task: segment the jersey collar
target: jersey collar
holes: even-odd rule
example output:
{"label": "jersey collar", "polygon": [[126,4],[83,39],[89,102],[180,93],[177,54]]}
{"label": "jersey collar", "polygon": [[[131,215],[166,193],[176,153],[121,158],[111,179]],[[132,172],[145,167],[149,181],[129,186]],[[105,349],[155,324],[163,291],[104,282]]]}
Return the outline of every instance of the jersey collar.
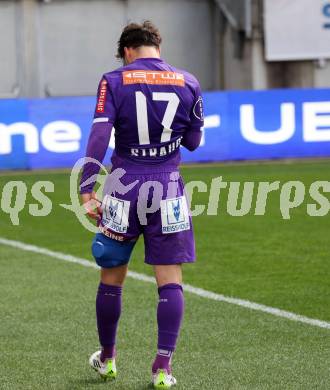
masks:
{"label": "jersey collar", "polygon": [[143,58],[138,58],[131,63],[131,64],[136,62],[139,61],[151,61],[162,62],[164,61],[160,58],[156,57],[141,57]]}

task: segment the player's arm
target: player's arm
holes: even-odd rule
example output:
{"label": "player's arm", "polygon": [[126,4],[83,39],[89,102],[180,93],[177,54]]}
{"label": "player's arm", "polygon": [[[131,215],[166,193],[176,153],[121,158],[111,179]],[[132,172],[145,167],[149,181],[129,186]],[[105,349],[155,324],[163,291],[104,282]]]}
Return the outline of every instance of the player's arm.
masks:
{"label": "player's arm", "polygon": [[98,219],[100,214],[101,210],[97,207],[99,203],[93,190],[100,167],[107,151],[111,135],[113,124],[115,120],[115,109],[107,81],[103,78],[99,84],[97,102],[95,110],[94,119],[87,146],[86,157],[94,160],[95,162],[90,161],[85,163],[83,169],[80,184],[80,191],[82,202],[85,206],[88,215],[93,218]]}
{"label": "player's arm", "polygon": [[202,136],[202,130],[204,125],[203,108],[203,102],[200,87],[197,82],[194,92],[194,101],[193,106],[190,113],[190,126],[188,130],[184,134],[182,139],[181,144],[185,147],[190,151],[194,151],[200,144]]}
{"label": "player's arm", "polygon": [[199,147],[202,136],[202,132],[200,128],[199,130],[191,130],[185,133],[182,139],[181,144],[182,145],[187,149],[190,151],[193,151]]}

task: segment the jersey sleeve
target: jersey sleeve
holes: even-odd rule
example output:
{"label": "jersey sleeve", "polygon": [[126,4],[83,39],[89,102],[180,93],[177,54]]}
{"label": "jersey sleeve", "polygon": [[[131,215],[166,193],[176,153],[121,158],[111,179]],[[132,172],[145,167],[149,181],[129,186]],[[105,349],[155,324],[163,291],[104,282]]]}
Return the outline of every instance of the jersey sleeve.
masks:
{"label": "jersey sleeve", "polygon": [[111,135],[112,124],[108,122],[109,123],[94,123],[91,130],[88,142],[86,153],[86,157],[90,159],[90,161],[84,163],[83,169],[80,182],[80,193],[91,193],[93,190],[99,170],[105,156],[109,143]]}
{"label": "jersey sleeve", "polygon": [[94,118],[93,123],[109,123],[114,124],[116,117],[116,110],[112,92],[111,87],[108,80],[103,76],[99,84],[97,94],[97,100],[94,114]]}
{"label": "jersey sleeve", "polygon": [[86,157],[95,161],[85,162],[82,173],[80,184],[80,193],[91,193],[95,184],[97,176],[104,158],[109,144],[112,128],[116,118],[116,111],[114,102],[110,87],[107,79],[103,76],[99,84],[97,94],[97,100],[95,109],[93,122],[87,146]]}
{"label": "jersey sleeve", "polygon": [[199,84],[197,80],[196,79],[194,90],[194,99],[192,108],[190,114],[190,130],[197,131],[201,131],[201,129],[204,125],[204,119],[203,102],[200,85]]}
{"label": "jersey sleeve", "polygon": [[204,125],[203,104],[202,96],[201,95],[201,90],[198,81],[195,81],[194,96],[193,105],[190,112],[190,126],[188,130],[184,134],[181,143],[184,147],[190,151],[194,151],[200,144],[202,136],[202,129]]}

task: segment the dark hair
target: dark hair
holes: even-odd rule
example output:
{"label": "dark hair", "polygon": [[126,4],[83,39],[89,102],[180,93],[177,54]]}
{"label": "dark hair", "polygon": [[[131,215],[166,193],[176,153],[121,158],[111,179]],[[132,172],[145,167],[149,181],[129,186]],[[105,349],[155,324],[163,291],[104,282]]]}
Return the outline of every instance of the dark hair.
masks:
{"label": "dark hair", "polygon": [[159,48],[162,40],[159,31],[153,23],[149,21],[145,21],[141,24],[135,23],[131,23],[126,26],[123,30],[118,43],[118,48],[116,57],[123,59],[124,57],[124,47],[131,47],[136,48],[142,46],[154,46]]}

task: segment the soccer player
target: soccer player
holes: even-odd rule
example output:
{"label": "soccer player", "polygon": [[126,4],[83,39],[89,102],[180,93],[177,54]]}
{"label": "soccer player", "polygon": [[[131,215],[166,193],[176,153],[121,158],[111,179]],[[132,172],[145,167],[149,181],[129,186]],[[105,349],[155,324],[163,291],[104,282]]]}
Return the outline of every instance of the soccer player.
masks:
{"label": "soccer player", "polygon": [[[178,171],[181,145],[192,151],[198,147],[201,139],[203,122],[203,111],[200,87],[195,77],[186,71],[176,69],[160,58],[161,37],[157,28],[151,22],[147,21],[142,24],[131,23],[125,27],[119,39],[117,57],[123,60],[124,66],[103,75],[99,85],[94,119],[85,156],[102,163],[109,144],[111,131],[115,131],[115,148],[112,155],[112,170],[105,188],[101,208],[97,203],[93,189],[99,169],[98,163],[88,162],[84,165],[80,188],[82,200],[89,216],[98,220],[100,232],[96,234],[92,246],[93,256],[101,268],[101,278],[96,299],[96,315],[101,350],[94,353],[90,358],[90,364],[104,379],[116,377],[116,332],[121,310],[121,295],[130,257],[138,237],[143,234],[145,247],[145,262],[153,266],[159,294],[157,313],[158,333],[158,349],[152,367],[152,379],[155,389],[166,389],[177,383],[172,374],[171,361],[179,333],[184,307],[181,264],[195,262],[195,249],[191,217],[188,210],[183,181]],[[118,178],[115,174],[118,170],[126,173],[120,177],[120,186],[114,184]]]}

